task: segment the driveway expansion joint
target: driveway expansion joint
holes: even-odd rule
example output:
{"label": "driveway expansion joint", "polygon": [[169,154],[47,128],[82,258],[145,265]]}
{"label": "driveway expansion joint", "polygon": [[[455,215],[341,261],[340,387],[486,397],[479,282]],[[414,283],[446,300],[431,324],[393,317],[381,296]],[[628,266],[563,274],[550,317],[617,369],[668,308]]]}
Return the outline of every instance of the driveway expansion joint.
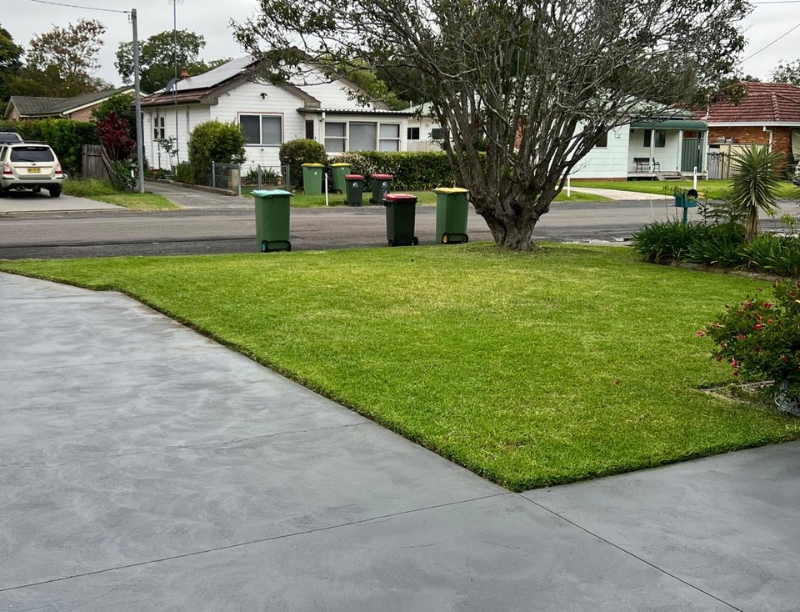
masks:
{"label": "driveway expansion joint", "polygon": [[60,582],[94,576],[100,574],[151,565],[159,563],[245,547],[258,544],[286,539],[293,537],[335,530],[341,528],[383,520],[406,515],[448,507],[482,501],[489,499],[516,495],[510,492],[501,492],[468,499],[411,509],[383,515],[365,518],[334,525],[310,529],[302,531],[257,539],[155,559],[117,566],[24,584],[6,587],[0,586],[0,593],[18,590]]}
{"label": "driveway expansion joint", "polygon": [[747,612],[718,597],[711,593],[666,570],[621,546],[597,534],[540,503],[526,497],[520,493],[515,495],[562,520],[589,535],[646,565],[694,590],[699,592],[737,612]]}

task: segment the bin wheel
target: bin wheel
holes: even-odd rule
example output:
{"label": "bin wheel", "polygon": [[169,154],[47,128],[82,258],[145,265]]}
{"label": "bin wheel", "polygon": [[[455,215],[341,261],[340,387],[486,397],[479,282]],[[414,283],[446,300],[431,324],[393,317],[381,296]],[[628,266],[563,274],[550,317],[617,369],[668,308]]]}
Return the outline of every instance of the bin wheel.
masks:
{"label": "bin wheel", "polygon": [[442,244],[447,244],[449,241],[449,235],[446,233],[444,233],[441,240]]}
{"label": "bin wheel", "polygon": [[286,242],[287,246],[287,252],[291,252],[292,248],[291,242],[289,241]]}
{"label": "bin wheel", "polygon": [[412,240],[412,245],[416,246],[419,245],[419,241],[418,237],[414,236]]}
{"label": "bin wheel", "polygon": [[268,252],[268,243],[266,240],[261,242],[261,252]]}
{"label": "bin wheel", "polygon": [[464,238],[463,241],[464,243],[468,243],[469,241],[469,236],[466,234],[464,234]]}

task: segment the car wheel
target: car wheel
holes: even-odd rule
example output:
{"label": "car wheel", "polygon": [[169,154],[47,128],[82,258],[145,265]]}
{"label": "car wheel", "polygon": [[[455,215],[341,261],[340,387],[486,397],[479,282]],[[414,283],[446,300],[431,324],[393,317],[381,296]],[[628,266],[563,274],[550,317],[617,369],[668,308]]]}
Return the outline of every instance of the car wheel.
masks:
{"label": "car wheel", "polygon": [[51,197],[56,198],[60,197],[61,193],[61,188],[59,187],[57,188],[53,188],[49,189],[49,193]]}

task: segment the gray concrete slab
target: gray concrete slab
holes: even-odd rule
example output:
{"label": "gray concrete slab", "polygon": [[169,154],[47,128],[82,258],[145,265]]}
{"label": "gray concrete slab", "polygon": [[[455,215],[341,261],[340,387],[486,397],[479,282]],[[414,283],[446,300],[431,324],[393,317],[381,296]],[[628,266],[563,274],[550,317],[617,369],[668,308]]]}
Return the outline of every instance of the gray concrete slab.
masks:
{"label": "gray concrete slab", "polygon": [[[797,537],[789,531],[797,524],[797,450],[786,461],[786,492],[774,456],[762,460],[740,459],[718,468],[675,466],[678,481],[692,480],[684,496],[637,479],[602,498],[606,480],[580,486],[598,486],[600,501],[593,516],[589,502],[585,517],[558,516],[558,492],[510,493],[116,293],[91,292],[0,273],[0,571],[0,609],[109,611],[328,610],[481,610],[703,611],[796,609],[798,591],[790,582]],[[731,526],[718,519],[716,501],[704,499],[704,489],[725,504],[751,504]],[[649,522],[637,515],[638,505],[619,498],[638,499],[658,517]],[[742,523],[760,517],[760,526],[746,537]],[[731,608],[729,598],[752,606]],[[728,542],[720,547],[708,534]]]}
{"label": "gray concrete slab", "polygon": [[126,208],[103,202],[99,202],[85,198],[70,196],[63,194],[58,198],[51,198],[48,192],[44,191],[37,194],[27,192],[13,193],[0,199],[0,216],[7,214],[30,213],[71,212],[99,211],[108,210],[124,211]]}
{"label": "gray concrete slab", "polygon": [[800,520],[800,442],[756,449],[583,483],[528,492],[524,496],[585,529],[742,610],[750,612],[784,612],[800,610],[800,534],[797,527]]}
{"label": "gray concrete slab", "polygon": [[167,611],[190,610],[267,610],[367,612],[386,611],[442,612],[446,611],[637,612],[728,612],[732,608],[668,576],[511,494],[497,497],[424,510],[323,530],[176,558],[0,592],[0,608],[64,610],[134,612],[144,609]]}

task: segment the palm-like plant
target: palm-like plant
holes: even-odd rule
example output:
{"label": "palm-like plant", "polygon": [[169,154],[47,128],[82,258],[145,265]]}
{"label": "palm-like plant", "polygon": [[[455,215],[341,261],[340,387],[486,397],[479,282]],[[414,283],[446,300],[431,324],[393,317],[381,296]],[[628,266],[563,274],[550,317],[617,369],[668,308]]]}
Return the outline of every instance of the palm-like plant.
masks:
{"label": "palm-like plant", "polygon": [[770,151],[767,147],[752,145],[750,147],[732,155],[733,162],[737,167],[737,173],[734,177],[730,197],[730,203],[735,210],[739,211],[746,217],[745,240],[749,243],[753,242],[759,233],[759,212],[762,210],[772,215],[775,210],[776,196],[780,185],[779,172],[785,160],[782,154]]}

